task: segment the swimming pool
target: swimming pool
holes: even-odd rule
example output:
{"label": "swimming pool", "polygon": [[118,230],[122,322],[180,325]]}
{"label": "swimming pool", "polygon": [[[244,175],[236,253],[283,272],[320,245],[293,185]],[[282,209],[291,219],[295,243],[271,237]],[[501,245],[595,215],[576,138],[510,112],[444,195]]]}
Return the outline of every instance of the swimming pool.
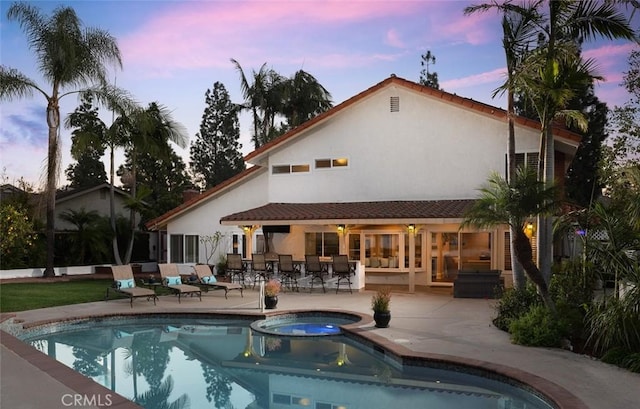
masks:
{"label": "swimming pool", "polygon": [[510,407],[551,408],[541,398],[505,381],[470,374],[452,366],[444,367],[402,365],[399,360],[378,347],[359,342],[346,335],[315,337],[273,336],[252,331],[249,319],[212,319],[175,317],[167,315],[152,318],[126,317],[74,321],[35,328],[26,332],[21,338],[41,351],[53,356],[59,361],[112,390],[150,409],[173,403],[183,407],[188,400],[190,407],[283,408],[307,407],[325,409],[409,407],[468,408],[506,408]]}

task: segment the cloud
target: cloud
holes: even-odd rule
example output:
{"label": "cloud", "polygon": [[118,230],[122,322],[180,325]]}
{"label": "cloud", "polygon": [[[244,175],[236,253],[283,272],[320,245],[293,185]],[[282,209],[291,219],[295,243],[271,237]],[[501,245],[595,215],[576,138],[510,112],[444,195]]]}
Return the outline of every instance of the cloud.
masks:
{"label": "cloud", "polygon": [[446,90],[449,91],[457,90],[476,86],[484,84],[496,83],[496,87],[506,79],[506,68],[503,67],[490,71],[465,77],[445,81],[441,83],[441,87]]}
{"label": "cloud", "polygon": [[391,29],[387,31],[385,40],[384,42],[389,45],[393,47],[399,48],[403,48],[406,46],[400,38],[400,35],[397,30],[393,29]]}
{"label": "cloud", "polygon": [[[309,43],[320,43],[321,39],[331,38],[331,50],[312,50],[315,55],[330,54],[341,48],[347,48],[346,44],[362,35],[363,25],[376,23],[377,19],[399,17],[414,13],[425,5],[421,2],[408,2],[378,1],[370,2],[316,1],[312,2],[304,1],[277,2],[269,1],[251,1],[247,2],[191,2],[179,3],[152,16],[134,32],[121,37],[119,41],[127,71],[133,67],[140,75],[163,78],[170,77],[176,70],[185,69],[232,68],[228,58],[232,57],[251,65],[261,64],[266,60],[273,61],[273,56],[288,58],[309,55]],[[399,31],[392,28],[386,32],[386,38],[377,38],[395,47],[402,47]]]}

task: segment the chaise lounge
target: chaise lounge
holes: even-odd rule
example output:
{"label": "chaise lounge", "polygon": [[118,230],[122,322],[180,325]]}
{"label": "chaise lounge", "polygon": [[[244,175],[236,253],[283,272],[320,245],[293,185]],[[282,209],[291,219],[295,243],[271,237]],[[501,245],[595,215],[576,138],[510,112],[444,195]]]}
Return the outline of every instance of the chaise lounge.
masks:
{"label": "chaise lounge", "polygon": [[243,285],[238,283],[228,282],[223,282],[217,281],[216,277],[212,273],[211,268],[207,265],[202,264],[200,265],[194,265],[193,267],[197,276],[198,280],[198,285],[208,290],[209,288],[214,289],[223,289],[225,292],[225,299],[227,299],[227,295],[229,291],[234,290],[239,290],[242,298],[243,296]]}
{"label": "chaise lounge", "polygon": [[114,278],[114,282],[112,287],[107,288],[106,292],[105,301],[108,301],[110,289],[117,293],[124,295],[130,298],[130,304],[133,308],[133,299],[135,298],[146,297],[148,302],[152,298],[155,306],[158,299],[156,293],[152,290],[147,288],[137,287],[135,281],[131,265],[119,265],[110,267]]}
{"label": "chaise lounge", "polygon": [[199,287],[191,285],[183,284],[176,264],[158,264],[158,265],[162,279],[162,283],[163,287],[168,289],[175,294],[178,295],[178,300],[180,304],[182,294],[183,295],[190,295],[192,296],[197,295],[201,302],[201,295],[202,291]]}

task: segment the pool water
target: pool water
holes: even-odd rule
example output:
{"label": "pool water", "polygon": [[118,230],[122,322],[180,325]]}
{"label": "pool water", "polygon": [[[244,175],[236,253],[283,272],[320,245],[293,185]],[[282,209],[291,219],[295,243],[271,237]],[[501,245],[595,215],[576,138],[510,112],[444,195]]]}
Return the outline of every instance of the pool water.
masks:
{"label": "pool water", "polygon": [[86,376],[148,409],[163,408],[173,404],[177,407],[260,408],[287,408],[342,409],[357,408],[378,409],[394,407],[407,408],[504,409],[511,408],[548,409],[552,407],[537,396],[511,384],[457,370],[403,365],[378,348],[364,345],[345,335],[336,335],[316,337],[276,336],[251,330],[251,321],[239,319],[164,318],[118,318],[61,324],[39,328],[24,334],[21,338],[36,348]]}

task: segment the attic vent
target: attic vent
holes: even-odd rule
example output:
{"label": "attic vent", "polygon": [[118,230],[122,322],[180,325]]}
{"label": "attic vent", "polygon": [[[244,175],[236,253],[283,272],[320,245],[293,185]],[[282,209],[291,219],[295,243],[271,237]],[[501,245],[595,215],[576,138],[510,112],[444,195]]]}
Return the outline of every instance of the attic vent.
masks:
{"label": "attic vent", "polygon": [[390,97],[390,112],[399,112],[400,109],[399,104],[400,103],[399,96],[394,96]]}

